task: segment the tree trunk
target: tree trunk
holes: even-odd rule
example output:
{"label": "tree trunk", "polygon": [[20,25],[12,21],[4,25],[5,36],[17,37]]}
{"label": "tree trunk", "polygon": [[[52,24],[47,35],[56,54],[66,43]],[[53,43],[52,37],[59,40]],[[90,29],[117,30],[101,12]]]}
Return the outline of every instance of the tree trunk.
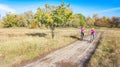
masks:
{"label": "tree trunk", "polygon": [[54,37],[54,30],[52,30],[52,40]]}
{"label": "tree trunk", "polygon": [[52,40],[54,37],[54,28],[55,28],[53,24],[52,23],[51,28]]}

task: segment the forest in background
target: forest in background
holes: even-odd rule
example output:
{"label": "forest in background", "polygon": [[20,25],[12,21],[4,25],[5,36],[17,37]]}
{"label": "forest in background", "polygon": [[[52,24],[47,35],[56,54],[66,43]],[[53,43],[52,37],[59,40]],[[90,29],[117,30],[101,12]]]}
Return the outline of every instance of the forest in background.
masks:
{"label": "forest in background", "polygon": [[101,17],[100,18],[98,14],[94,14],[93,17],[85,17],[84,15],[80,14],[74,14],[72,9],[70,8],[70,4],[67,4],[67,5],[63,2],[58,6],[52,6],[48,4],[45,4],[45,8],[40,8],[39,6],[34,14],[32,11],[27,11],[22,14],[16,14],[10,13],[10,12],[5,15],[7,16],[5,16],[0,20],[2,20],[0,26],[3,27],[7,28],[12,27],[21,27],[36,28],[49,28],[53,30],[56,28],[54,27],[78,27],[82,26],[91,27],[95,26],[104,27],[120,27],[120,17],[116,17],[114,16],[111,18],[105,16]]}

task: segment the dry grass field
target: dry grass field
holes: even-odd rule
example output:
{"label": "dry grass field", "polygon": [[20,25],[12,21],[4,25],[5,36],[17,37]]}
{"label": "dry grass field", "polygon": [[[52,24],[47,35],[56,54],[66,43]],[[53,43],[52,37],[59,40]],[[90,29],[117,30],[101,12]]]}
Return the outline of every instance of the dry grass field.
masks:
{"label": "dry grass field", "polygon": [[118,28],[102,28],[99,30],[103,31],[102,39],[101,40],[99,46],[96,51],[94,55],[92,57],[87,67],[120,67],[120,29]]}
{"label": "dry grass field", "polygon": [[52,51],[53,50],[57,49],[58,48],[62,47],[69,44],[70,43],[71,43],[77,39],[75,38],[70,37],[73,36],[79,37],[79,29],[72,28],[58,29],[55,30],[55,38],[53,39],[52,40],[50,30],[44,29],[35,29],[19,28],[1,28],[0,31],[0,67],[8,67],[12,65],[10,64],[20,63],[24,60],[31,60],[35,58],[35,57],[42,56],[42,55]]}
{"label": "dry grass field", "polygon": [[[55,32],[55,38],[53,39],[51,38],[51,34],[50,30],[46,29],[36,29],[18,28],[1,28],[0,31],[0,67],[8,67],[12,65],[13,64],[18,63],[18,64],[25,60],[32,60],[36,58],[36,57],[40,57],[45,54],[50,52],[61,47],[63,47],[73,42],[78,39],[80,35],[79,33],[79,29],[73,28],[68,28],[56,29]],[[98,47],[96,50],[95,54],[92,57],[88,65],[88,67],[119,67],[120,65],[120,29],[114,28],[101,28],[97,30],[103,31],[102,38]],[[85,35],[87,36],[88,32],[88,28],[86,31],[87,31]]]}

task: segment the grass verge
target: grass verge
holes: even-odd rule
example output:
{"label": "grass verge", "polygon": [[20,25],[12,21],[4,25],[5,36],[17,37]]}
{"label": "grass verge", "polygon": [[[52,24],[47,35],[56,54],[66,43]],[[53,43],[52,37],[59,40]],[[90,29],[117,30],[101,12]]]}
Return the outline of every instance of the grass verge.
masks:
{"label": "grass verge", "polygon": [[113,28],[101,28],[101,29],[104,33],[103,32],[102,38],[100,42],[99,47],[97,48],[95,53],[92,57],[90,61],[87,66],[88,67],[119,67],[120,65],[120,29],[115,28],[111,29]]}

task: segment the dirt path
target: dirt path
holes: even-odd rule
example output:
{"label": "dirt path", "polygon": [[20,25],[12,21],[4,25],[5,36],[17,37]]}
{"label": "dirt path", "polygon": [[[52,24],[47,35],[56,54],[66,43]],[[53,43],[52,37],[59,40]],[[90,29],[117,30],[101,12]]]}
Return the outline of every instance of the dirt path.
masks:
{"label": "dirt path", "polygon": [[58,50],[54,52],[49,54],[42,58],[36,61],[31,63],[24,66],[22,67],[85,67],[85,64],[90,57],[94,51],[100,38],[101,33],[97,33],[95,40],[91,43],[88,42],[89,38],[89,37],[87,38],[83,41],[78,41],[68,46]]}

